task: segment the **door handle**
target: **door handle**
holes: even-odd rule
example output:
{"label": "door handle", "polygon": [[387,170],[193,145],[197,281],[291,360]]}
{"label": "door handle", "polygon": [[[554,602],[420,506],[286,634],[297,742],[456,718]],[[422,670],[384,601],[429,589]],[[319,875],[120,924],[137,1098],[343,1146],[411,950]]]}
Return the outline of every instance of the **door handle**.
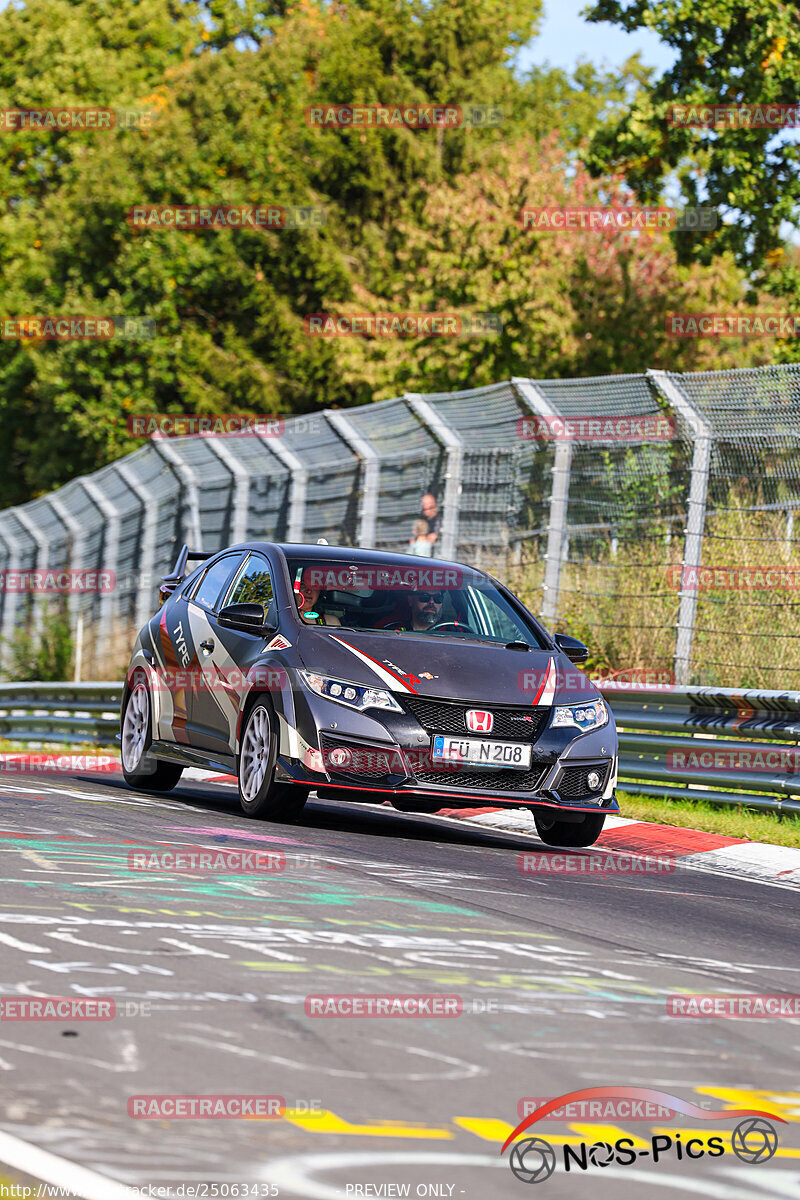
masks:
{"label": "door handle", "polygon": [[207,653],[213,651],[215,644],[214,640],[207,640],[200,643],[200,647]]}

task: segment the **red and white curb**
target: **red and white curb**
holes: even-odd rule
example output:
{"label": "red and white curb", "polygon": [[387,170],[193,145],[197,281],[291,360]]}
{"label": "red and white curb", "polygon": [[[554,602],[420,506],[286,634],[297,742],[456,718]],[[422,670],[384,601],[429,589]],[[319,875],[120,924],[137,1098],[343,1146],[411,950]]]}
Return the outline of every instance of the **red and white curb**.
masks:
{"label": "red and white curb", "polygon": [[[778,846],[672,826],[634,820],[614,815],[607,817],[603,832],[594,846],[572,852],[588,854],[598,850],[616,851],[644,857],[670,855],[680,867],[723,874],[791,887],[800,886],[800,848]],[[87,755],[38,753],[0,753],[0,778],[10,782],[18,772],[51,774],[68,773],[122,773],[118,757],[114,754]],[[532,813],[526,809],[501,809],[487,806],[483,809],[445,809],[427,818],[435,821],[456,822],[502,832],[531,837],[539,844]],[[236,786],[235,776],[188,766],[183,773],[183,779]]]}

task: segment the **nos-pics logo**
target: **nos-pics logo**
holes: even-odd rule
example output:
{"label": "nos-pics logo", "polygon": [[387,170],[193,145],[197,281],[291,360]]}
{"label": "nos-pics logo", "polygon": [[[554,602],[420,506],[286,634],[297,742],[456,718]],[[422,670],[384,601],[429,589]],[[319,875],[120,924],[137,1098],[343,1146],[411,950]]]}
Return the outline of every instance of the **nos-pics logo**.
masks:
{"label": "nos-pics logo", "polygon": [[[760,1164],[770,1160],[778,1148],[778,1136],[772,1121],[786,1122],[783,1117],[760,1110],[744,1109],[710,1110],[704,1109],[670,1094],[647,1088],[611,1086],[578,1090],[550,1100],[528,1115],[508,1137],[501,1150],[501,1155],[515,1141],[509,1160],[512,1172],[522,1183],[537,1183],[549,1179],[557,1167],[557,1150],[545,1139],[535,1136],[516,1142],[517,1138],[538,1121],[566,1105],[582,1101],[618,1099],[656,1104],[694,1119],[715,1120],[743,1118],[732,1132],[730,1149],[737,1158],[748,1164]],[[633,1138],[623,1137],[612,1143],[599,1141],[593,1144],[562,1145],[563,1165],[566,1172],[611,1166],[630,1166],[640,1160],[652,1159],[655,1165],[668,1156],[678,1160],[722,1157],[727,1152],[723,1136],[695,1137],[684,1140],[678,1132],[673,1136],[662,1134],[652,1136],[648,1147],[638,1147]]]}

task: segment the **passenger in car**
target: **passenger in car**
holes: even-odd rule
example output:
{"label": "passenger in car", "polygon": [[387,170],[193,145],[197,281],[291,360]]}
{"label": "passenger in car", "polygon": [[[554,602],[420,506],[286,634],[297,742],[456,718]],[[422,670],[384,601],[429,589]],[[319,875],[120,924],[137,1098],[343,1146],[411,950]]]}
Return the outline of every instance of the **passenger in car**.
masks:
{"label": "passenger in car", "polygon": [[311,585],[308,580],[308,570],[302,573],[300,580],[294,582],[294,590],[295,598],[301,618],[305,623],[321,625],[338,626],[342,623],[335,614],[325,612],[324,594],[319,587]]}

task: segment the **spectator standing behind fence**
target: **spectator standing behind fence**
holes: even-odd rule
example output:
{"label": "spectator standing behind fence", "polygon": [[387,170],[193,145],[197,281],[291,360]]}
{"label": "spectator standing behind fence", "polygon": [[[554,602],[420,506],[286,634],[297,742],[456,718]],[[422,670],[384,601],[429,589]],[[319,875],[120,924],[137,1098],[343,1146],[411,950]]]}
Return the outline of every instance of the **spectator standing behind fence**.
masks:
{"label": "spectator standing behind fence", "polygon": [[[411,552],[429,557],[433,554],[433,544],[437,541],[441,522],[437,501],[433,493],[428,492],[421,497],[421,513],[413,528],[413,535],[410,541]],[[427,549],[422,548],[423,541],[429,545]],[[421,535],[419,532],[421,525],[422,529]]]}

